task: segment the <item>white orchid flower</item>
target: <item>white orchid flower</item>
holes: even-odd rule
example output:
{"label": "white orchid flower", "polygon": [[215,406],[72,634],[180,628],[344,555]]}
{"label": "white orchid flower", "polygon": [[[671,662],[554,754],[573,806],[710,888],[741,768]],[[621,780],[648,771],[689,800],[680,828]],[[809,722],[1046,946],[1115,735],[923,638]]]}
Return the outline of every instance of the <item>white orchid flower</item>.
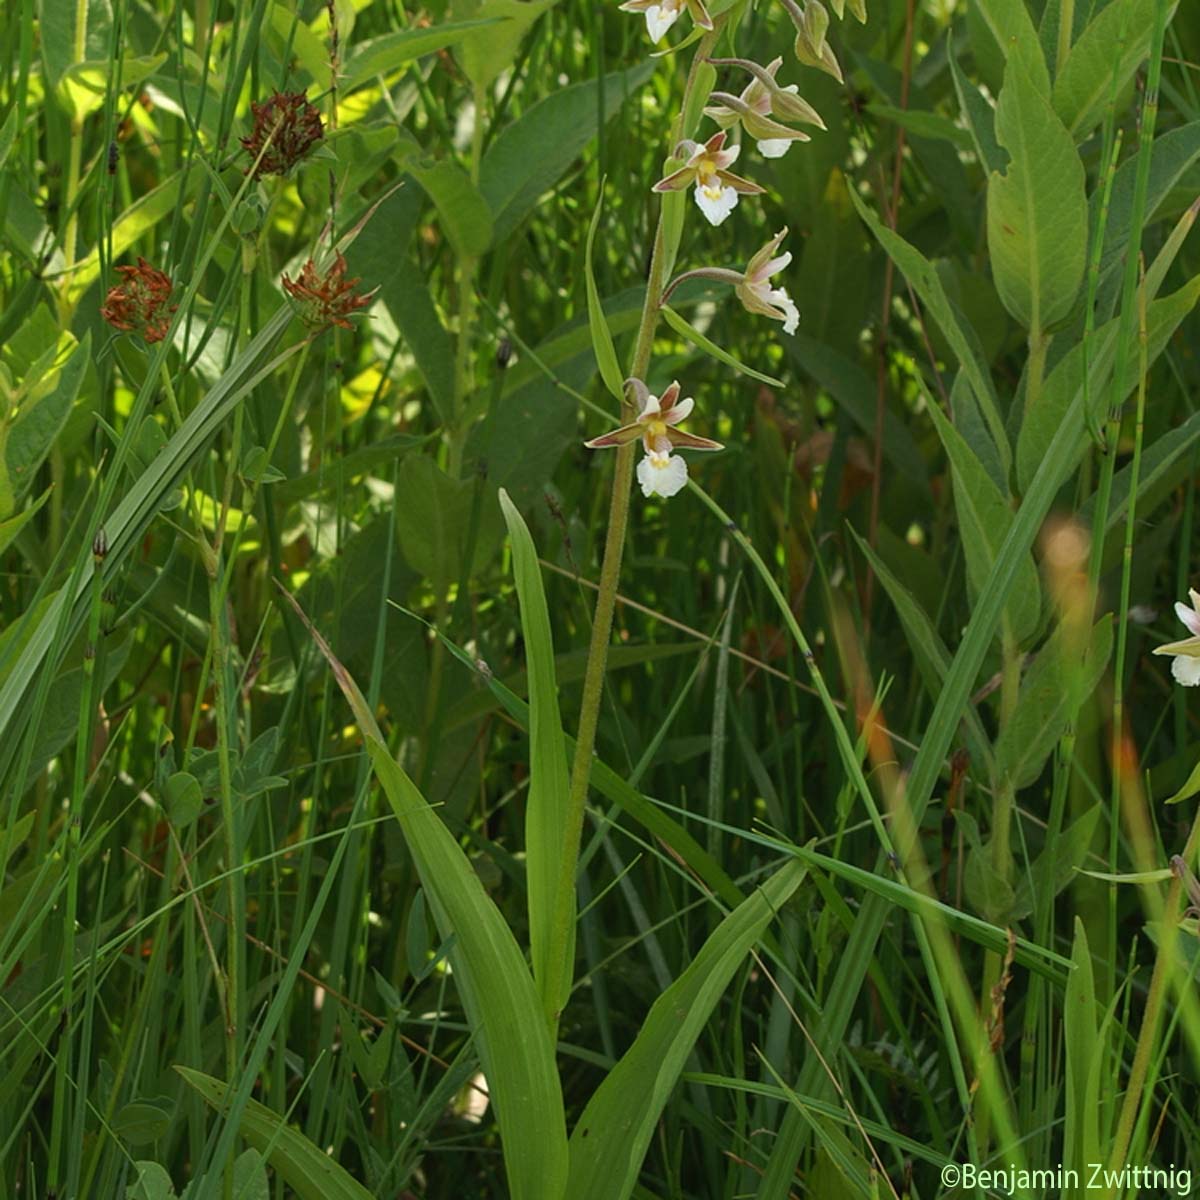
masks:
{"label": "white orchid flower", "polygon": [[771,287],[771,277],[789,265],[793,259],[790,251],[777,256],[778,248],[788,232],[786,226],[761,248],[750,260],[743,272],[721,267],[705,267],[689,270],[674,278],[663,291],[662,303],[666,304],[677,287],[688,279],[707,279],[733,286],[736,294],[747,311],[782,322],[785,333],[795,334],[801,314],[785,289]]}
{"label": "white orchid flower", "polygon": [[1172,675],[1183,686],[1200,686],[1200,593],[1193,589],[1188,589],[1192,604],[1190,608],[1181,602],[1175,604],[1176,615],[1193,636],[1183,640],[1156,647],[1153,654],[1173,655]]}
{"label": "white orchid flower", "polygon": [[681,490],[687,481],[687,466],[683,460],[671,454],[673,448],[683,448],[710,451],[724,449],[720,443],[682,431],[677,426],[689,416],[694,407],[694,399],[679,400],[680,384],[673,381],[660,397],[650,394],[643,381],[632,379],[625,382],[641,406],[636,421],[586,442],[586,446],[592,449],[613,448],[641,439],[646,452],[637,469],[637,477],[645,496],[657,495],[667,498]]}
{"label": "white orchid flower", "polygon": [[787,233],[786,226],[758,251],[748,263],[741,283],[734,290],[747,310],[782,322],[784,333],[795,334],[800,318],[799,311],[784,288],[772,288],[770,279],[793,261],[790,251],[776,257],[776,252]]}
{"label": "white orchid flower", "polygon": [[655,184],[653,190],[659,192],[682,190],[693,184],[696,203],[712,225],[720,225],[738,203],[739,194],[762,194],[765,189],[732,173],[727,169],[738,157],[740,147],[724,148],[726,132],[719,131],[701,145],[687,138],[676,147],[673,157],[685,164]]}
{"label": "white orchid flower", "polygon": [[712,20],[701,0],[627,0],[618,7],[623,11],[644,13],[648,33],[652,42],[657,44],[685,10],[689,12],[695,25],[709,31],[713,29]]}

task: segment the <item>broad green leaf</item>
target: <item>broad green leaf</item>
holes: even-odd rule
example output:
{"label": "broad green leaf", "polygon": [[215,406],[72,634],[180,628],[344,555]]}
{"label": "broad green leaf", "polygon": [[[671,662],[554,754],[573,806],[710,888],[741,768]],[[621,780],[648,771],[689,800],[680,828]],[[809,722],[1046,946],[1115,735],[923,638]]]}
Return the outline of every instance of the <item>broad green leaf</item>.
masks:
{"label": "broad green leaf", "polygon": [[633,1043],[594,1092],[570,1137],[570,1179],[565,1194],[573,1200],[624,1200],[633,1193],[647,1148],[663,1109],[696,1042],[738,968],[766,930],[773,917],[799,886],[807,870],[801,862],[787,862],[719,924],[677,980],[655,1001]]}
{"label": "broad green leaf", "polygon": [[[271,47],[282,59],[286,47],[289,58],[294,58],[315,82],[322,92],[330,87],[330,52],[328,42],[317,34],[302,18],[297,10],[283,3],[273,3],[269,15],[269,26],[273,35],[270,39]],[[348,95],[350,89],[344,84],[344,69],[339,84]]]}
{"label": "broad green leaf", "polygon": [[170,821],[178,828],[183,828],[195,821],[203,810],[203,793],[199,782],[192,773],[178,772],[171,775],[165,783],[163,798]]}
{"label": "broad green leaf", "polygon": [[[943,414],[935,402],[928,407],[951,463],[955,507],[966,561],[968,581],[973,595],[978,596],[986,585],[1000,547],[1007,536],[1015,515],[1010,504],[958,431]],[[1019,643],[1033,635],[1040,618],[1040,590],[1037,570],[1031,556],[1026,553],[1019,567],[1019,581],[1006,610],[1011,633]]]}
{"label": "broad green leaf", "polygon": [[[973,0],[968,10],[972,32],[972,41],[977,57],[998,51],[1007,63],[1018,62],[1029,76],[1032,83],[1044,97],[1050,94],[1049,72],[1042,51],[1039,36],[1024,0]],[[979,38],[989,36],[993,46],[986,48],[979,44]]]}
{"label": "broad green leaf", "polygon": [[444,23],[428,28],[415,28],[379,36],[362,43],[349,55],[342,71],[340,86],[346,95],[380,75],[387,75],[422,57],[460,43],[467,37],[480,35],[484,29],[502,24],[499,18]]}
{"label": "broad green leaf", "polygon": [[[1200,156],[1200,121],[1194,121],[1178,128],[1169,130],[1156,137],[1151,148],[1151,161],[1145,210],[1148,220],[1152,219],[1160,206]],[[1123,263],[1129,239],[1139,155],[1129,155],[1119,167],[1113,182],[1101,263],[1101,277],[1105,276]],[[1093,225],[1102,199],[1102,189],[1096,188],[1092,200],[1089,220]]]}
{"label": "broad green leaf", "polygon": [[914,247],[898,234],[883,225],[852,187],[849,193],[861,217],[917,294],[946,337],[970,383],[1007,472],[1011,462],[1011,452],[986,363],[974,332],[960,317],[946,293],[943,283],[931,263]]}
{"label": "broad green leaf", "polygon": [[[1075,142],[1082,142],[1102,120],[1115,82],[1119,93],[1129,82],[1149,52],[1155,11],[1158,0],[1113,0],[1091,22],[1071,47],[1069,54],[1054,82],[1052,97],[1053,106]],[[1169,23],[1178,1],[1171,0],[1167,18]]]}
{"label": "broad green leaf", "polygon": [[37,7],[39,37],[48,80],[52,88],[56,89],[71,66],[85,60],[101,61],[107,58],[110,50],[112,26],[112,8],[109,0],[38,0]]}
{"label": "broad green leaf", "polygon": [[1012,316],[1034,334],[1043,333],[1069,315],[1084,277],[1088,239],[1088,215],[1085,172],[1072,138],[1018,60],[1009,62],[996,110],[996,137],[1011,158],[1004,173],[991,174],[987,194],[988,243],[994,280],[1001,299]]}
{"label": "broad green leaf", "polygon": [[8,517],[33,485],[38,469],[45,460],[66,423],[79,392],[90,358],[90,330],[74,349],[59,371],[47,381],[48,390],[32,396],[22,405],[15,421],[0,433],[4,456],[3,466],[9,492],[5,503],[0,503],[0,517]]}
{"label": "broad green leaf", "polygon": [[[428,579],[434,588],[443,590],[459,578],[468,541],[473,488],[472,480],[452,480],[426,455],[410,455],[405,458],[399,469],[396,494],[396,527],[400,545],[407,562]],[[500,534],[501,525],[498,513],[488,504],[482,513],[469,572],[478,570],[494,550]]]}
{"label": "broad green leaf", "polygon": [[470,80],[481,91],[487,89],[514,61],[524,36],[541,15],[555,4],[558,0],[454,0],[451,9],[455,17],[486,21],[500,20],[499,26],[469,33],[456,45],[455,56]]}
{"label": "broad green leaf", "polygon": [[258,1150],[251,1148],[240,1154],[234,1163],[233,1180],[233,1188],[234,1200],[270,1200],[271,1191],[264,1160]]}
{"label": "broad green leaf", "polygon": [[661,311],[668,324],[681,336],[715,359],[729,366],[739,373],[774,387],[782,388],[786,386],[781,381],[747,366],[710,340],[681,315],[668,306],[663,306]]}
{"label": "broad green leaf", "polygon": [[588,230],[585,248],[585,275],[588,317],[593,349],[600,374],[609,392],[619,401],[624,401],[623,373],[620,368],[614,347],[611,333],[606,320],[595,281],[592,265],[593,243],[603,204],[602,188]]}
{"label": "broad green leaf", "polygon": [[[19,514],[0,521],[0,554],[6,549],[24,526],[41,508],[49,497],[52,489],[48,488],[40,497]],[[4,508],[3,499],[3,492],[0,490],[0,510]]]}
{"label": "broad green leaf", "polygon": [[134,1180],[126,1187],[125,1200],[174,1200],[176,1194],[169,1174],[164,1167],[154,1161],[138,1161],[133,1164]]}
{"label": "broad green leaf", "polygon": [[1107,666],[1112,646],[1112,622],[1110,614],[1100,619],[1092,630],[1082,662],[1077,657],[1083,646],[1072,647],[1069,642],[1070,629],[1062,622],[1043,646],[1021,684],[1016,708],[1001,731],[995,745],[997,770],[1017,791],[1035,781],[1082,701],[1094,692]]}
{"label": "broad green leaf", "polygon": [[[77,120],[82,120],[102,107],[115,78],[116,66],[106,59],[98,61],[86,61],[72,64],[60,82],[60,94],[67,108]],[[166,52],[157,55],[125,58],[120,67],[120,77],[122,89],[138,85],[154,74],[167,58]]]}
{"label": "broad green leaf", "polygon": [[1043,902],[1047,903],[1072,881],[1079,866],[1086,858],[1092,846],[1102,807],[1099,803],[1094,803],[1056,837],[1052,858],[1045,849],[1024,873],[1019,874],[1014,891],[1013,903],[1008,915],[1010,920],[1022,920],[1035,911],[1034,888],[1043,893],[1052,888]]}
{"label": "broad green leaf", "polygon": [[648,62],[626,71],[611,72],[604,78],[604,106],[601,112],[599,82],[593,79],[558,90],[529,107],[516,121],[504,128],[489,147],[480,166],[480,188],[491,209],[494,220],[494,235],[497,242],[509,236],[558,182],[597,134],[601,122],[611,122],[628,98],[632,97],[653,73],[654,64]]}
{"label": "broad green leaf", "polygon": [[[1017,477],[1020,488],[1027,489],[1045,461],[1049,446],[1059,435],[1067,412],[1077,402],[1083,407],[1083,344],[1073,348],[1059,363],[1046,381],[1038,404],[1025,414],[1017,445]],[[1169,342],[1182,320],[1191,312],[1200,296],[1200,275],[1172,295],[1149,304],[1147,310],[1147,362],[1151,367]],[[1116,318],[1094,334],[1091,340],[1089,359],[1092,402],[1098,415],[1107,408],[1120,319]],[[1051,465],[1061,479],[1066,479],[1078,462],[1087,443],[1087,434],[1080,428],[1069,452]],[[1123,402],[1137,384],[1138,368],[1137,355],[1129,355],[1126,379],[1116,389],[1116,401]]]}
{"label": "broad green leaf", "polygon": [[172,1112],[158,1104],[142,1101],[133,1101],[125,1105],[114,1116],[110,1128],[130,1145],[140,1145],[152,1143],[164,1136],[171,1124]]}
{"label": "broad green leaf", "polygon": [[[532,966],[549,1029],[554,1029],[569,995],[574,968],[575,884],[571,877],[563,888],[560,873],[567,836],[569,779],[558,696],[550,622],[536,549],[523,517],[502,488],[498,495],[509,533],[527,665],[530,721],[530,779],[525,821],[527,886]],[[557,940],[556,927],[566,913],[566,941]]]}
{"label": "broad green leaf", "polygon": [[477,258],[487,251],[492,241],[493,229],[491,212],[485,199],[462,168],[450,159],[435,160],[410,158],[406,162],[407,169],[431,198],[437,208],[441,227],[460,257]]}
{"label": "broad green leaf", "polygon": [[[253,1099],[247,1099],[238,1124],[241,1135],[258,1151],[301,1200],[373,1200],[371,1193],[327,1154],[286,1123],[279,1114]],[[210,1106],[219,1112],[225,1107],[233,1089],[227,1083],[191,1068],[176,1065],[175,1069],[189,1086],[196,1090]]]}

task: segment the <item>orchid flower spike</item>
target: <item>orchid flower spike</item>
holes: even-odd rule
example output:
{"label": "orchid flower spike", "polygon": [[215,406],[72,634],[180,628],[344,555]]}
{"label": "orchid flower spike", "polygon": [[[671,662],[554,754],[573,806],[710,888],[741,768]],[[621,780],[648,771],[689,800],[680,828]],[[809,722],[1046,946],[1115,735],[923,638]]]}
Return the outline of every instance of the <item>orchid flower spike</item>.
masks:
{"label": "orchid flower spike", "polygon": [[783,157],[793,141],[810,141],[807,134],[784,125],[773,117],[813,124],[824,130],[825,125],[817,112],[798,95],[798,87],[794,84],[783,87],[777,83],[775,77],[784,60],[778,56],[765,68],[749,60],[737,59],[709,59],[712,66],[735,65],[749,71],[754,77],[738,98],[718,90],[710,95],[720,103],[705,108],[704,112],[725,130],[740,121],[747,134],[756,140],[758,151],[768,158]]}
{"label": "orchid flower spike", "polygon": [[687,482],[687,467],[683,459],[672,455],[672,449],[681,448],[712,451],[724,449],[720,443],[682,431],[677,427],[693,411],[694,399],[679,400],[680,384],[673,381],[660,397],[651,395],[642,380],[630,379],[625,382],[640,410],[636,421],[586,442],[589,449],[619,447],[641,438],[646,453],[637,468],[637,477],[645,497],[657,495],[667,499],[680,491]]}
{"label": "orchid flower spike", "polygon": [[735,288],[736,295],[747,310],[783,322],[784,333],[795,334],[801,314],[785,289],[771,287],[770,278],[792,263],[791,251],[775,256],[780,244],[788,232],[785,226],[750,259],[741,281]]}
{"label": "orchid flower spike", "polygon": [[659,42],[686,8],[695,25],[709,31],[713,29],[712,19],[701,0],[627,0],[618,6],[621,11],[640,12],[645,15],[648,33],[653,43]]}
{"label": "orchid flower spike", "polygon": [[738,203],[739,194],[762,194],[766,189],[732,173],[727,169],[738,157],[740,146],[723,149],[727,133],[719,131],[701,145],[689,139],[680,142],[672,157],[685,163],[682,167],[669,174],[654,185],[653,190],[659,192],[682,190],[695,183],[695,202],[713,226],[721,224]]}
{"label": "orchid flower spike", "polygon": [[1192,607],[1176,602],[1175,613],[1193,636],[1182,640],[1156,647],[1152,653],[1173,655],[1172,674],[1177,681],[1184,686],[1195,686],[1200,684],[1200,593],[1193,589],[1188,589]]}
{"label": "orchid flower spike", "polygon": [[793,0],[782,0],[792,19],[797,31],[794,48],[797,59],[804,65],[813,66],[831,75],[840,83],[844,82],[842,71],[835,55],[825,39],[829,24],[828,12],[818,0],[805,0],[803,9]]}

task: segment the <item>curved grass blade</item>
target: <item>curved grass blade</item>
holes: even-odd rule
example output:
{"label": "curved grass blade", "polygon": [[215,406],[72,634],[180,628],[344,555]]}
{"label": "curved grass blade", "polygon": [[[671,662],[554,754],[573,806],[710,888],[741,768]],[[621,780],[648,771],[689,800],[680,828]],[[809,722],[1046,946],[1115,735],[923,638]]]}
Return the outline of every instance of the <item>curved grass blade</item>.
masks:
{"label": "curved grass blade", "polygon": [[[295,1129],[289,1127],[282,1116],[257,1101],[247,1100],[239,1119],[239,1130],[251,1146],[263,1153],[270,1165],[302,1200],[372,1200],[372,1194],[343,1168]],[[175,1069],[189,1086],[196,1090],[206,1102],[219,1112],[224,1109],[233,1089],[225,1082],[193,1069],[176,1065]]]}
{"label": "curved grass blade", "polygon": [[563,1200],[567,1174],[567,1146],[562,1096],[555,1061],[555,1050],[546,1025],[534,1017],[541,1007],[537,990],[515,938],[460,846],[432,807],[390,753],[364,695],[289,592],[279,587],[326,659],[362,730],[374,770],[399,822],[442,938],[455,937],[449,955],[455,980],[474,1035],[499,1124],[510,1194],[516,1200]]}
{"label": "curved grass blade", "polygon": [[700,1034],[741,962],[765,931],[779,907],[791,896],[806,875],[806,868],[796,860],[787,863],[721,922],[683,973],[654,1003],[635,1041],[592,1095],[570,1139],[570,1176],[567,1194],[573,1200],[624,1200],[633,1192],[647,1147],[665,1105]]}
{"label": "curved grass blade", "polygon": [[[528,906],[533,973],[549,1028],[552,1032],[569,995],[574,965],[575,892],[573,887],[559,895],[561,851],[566,839],[569,780],[557,688],[551,628],[536,549],[524,519],[503,488],[499,490],[499,499],[509,531],[528,670],[530,722],[530,778],[525,827]],[[557,927],[570,930],[566,944],[558,944],[554,931]],[[565,907],[570,915],[566,921],[556,920],[556,915]]]}

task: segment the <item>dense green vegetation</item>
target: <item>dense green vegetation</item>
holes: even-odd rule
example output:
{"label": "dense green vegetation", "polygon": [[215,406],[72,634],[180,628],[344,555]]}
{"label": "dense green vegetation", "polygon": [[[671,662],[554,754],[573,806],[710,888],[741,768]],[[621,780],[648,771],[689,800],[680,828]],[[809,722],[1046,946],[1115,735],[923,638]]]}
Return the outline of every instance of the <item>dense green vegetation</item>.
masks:
{"label": "dense green vegetation", "polygon": [[1198,199],[1200,195],[1200,6],[1164,0],[693,0],[662,6],[569,0],[355,1],[21,0],[0,35],[0,1121],[0,1199],[710,1198],[1183,1195],[1200,1176],[1196,692],[1200,617],[1180,602],[1196,582]]}

